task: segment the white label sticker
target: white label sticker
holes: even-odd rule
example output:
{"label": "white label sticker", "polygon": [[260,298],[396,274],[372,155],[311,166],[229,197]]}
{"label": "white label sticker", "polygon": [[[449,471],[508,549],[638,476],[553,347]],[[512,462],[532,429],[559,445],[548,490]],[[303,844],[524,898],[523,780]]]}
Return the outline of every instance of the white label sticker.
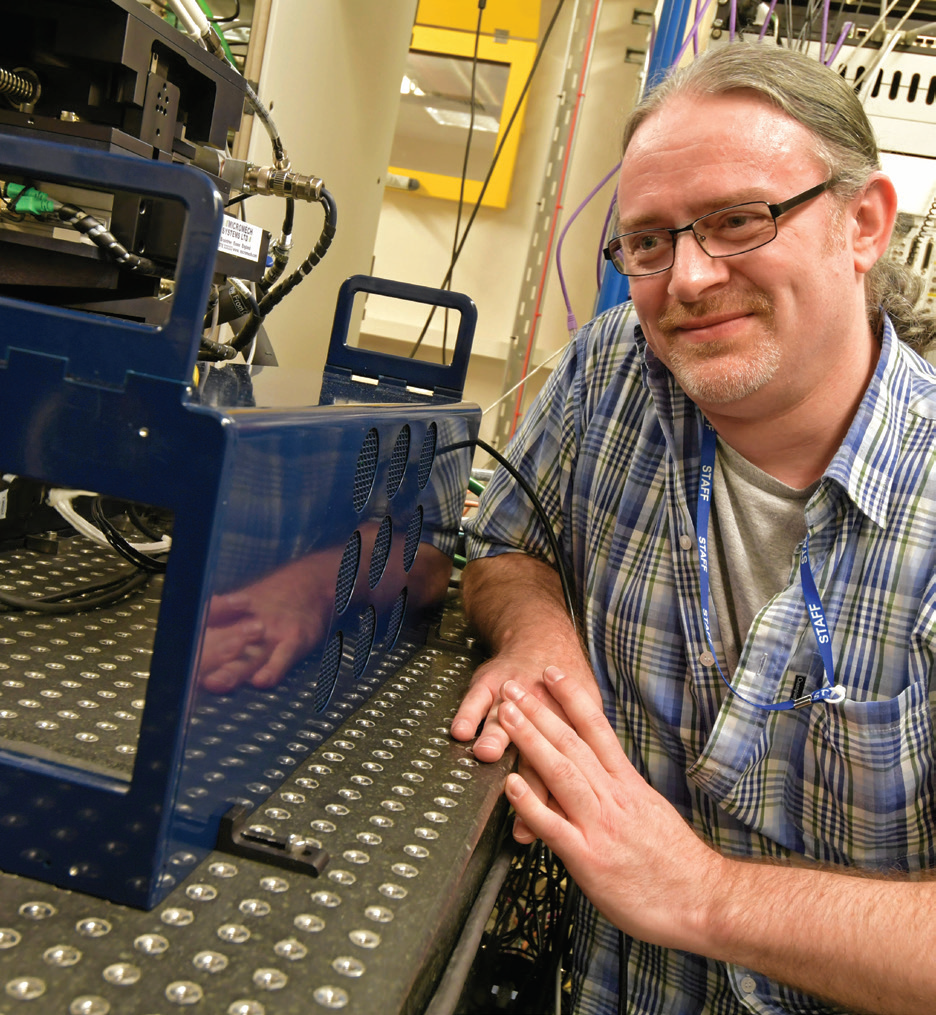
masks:
{"label": "white label sticker", "polygon": [[254,261],[258,259],[260,253],[263,230],[258,226],[236,219],[231,216],[225,215],[219,242],[219,251]]}
{"label": "white label sticker", "polygon": [[8,506],[8,489],[4,489],[0,494],[0,519],[6,519]]}

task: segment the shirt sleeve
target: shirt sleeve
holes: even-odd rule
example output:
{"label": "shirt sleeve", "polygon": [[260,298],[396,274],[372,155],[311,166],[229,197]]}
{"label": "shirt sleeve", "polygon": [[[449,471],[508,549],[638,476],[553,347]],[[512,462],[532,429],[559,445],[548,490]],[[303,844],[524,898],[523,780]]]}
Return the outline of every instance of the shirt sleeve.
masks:
{"label": "shirt sleeve", "polygon": [[[564,555],[569,556],[564,544],[565,514],[563,509],[572,481],[575,463],[577,421],[574,395],[581,343],[576,338],[566,349],[558,365],[528,410],[505,455],[535,492],[547,516]],[[502,465],[495,472],[480,500],[477,514],[465,522],[469,560],[515,551],[525,552],[555,566],[545,529],[528,496]]]}
{"label": "shirt sleeve", "polygon": [[[573,511],[576,486],[576,470],[582,468],[579,452],[589,422],[606,389],[622,371],[628,376],[635,371],[639,379],[642,353],[634,341],[639,327],[630,302],[611,309],[583,327],[570,343],[544,387],[525,414],[521,425],[507,449],[506,456],[535,492],[554,533],[568,573],[572,573],[573,541],[583,539],[586,533],[571,530],[582,522],[583,511]],[[525,492],[503,467],[498,467],[481,498],[477,514],[465,522],[468,560],[522,551],[557,567],[544,525]]]}

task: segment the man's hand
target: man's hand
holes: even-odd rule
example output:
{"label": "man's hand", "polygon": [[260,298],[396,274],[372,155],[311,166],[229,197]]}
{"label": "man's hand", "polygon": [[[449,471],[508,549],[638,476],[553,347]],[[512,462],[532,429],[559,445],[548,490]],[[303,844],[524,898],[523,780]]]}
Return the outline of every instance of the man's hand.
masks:
{"label": "man's hand", "polygon": [[[518,658],[503,653],[479,667],[452,723],[451,730],[454,739],[470,740],[483,720],[483,728],[473,748],[473,753],[482,761],[493,762],[499,759],[510,742],[510,736],[499,721],[499,710],[502,704],[501,688],[507,680],[514,682],[542,702],[545,707],[553,710],[562,722],[569,721],[556,700],[549,693],[543,681],[544,667],[531,662],[529,656]],[[526,783],[544,804],[552,806],[548,791],[521,752],[519,770]],[[519,817],[515,819],[513,834],[518,843],[529,843],[538,838]],[[600,693],[590,671],[586,666],[582,681],[583,690],[601,706]]]}
{"label": "man's hand", "polygon": [[291,563],[238,592],[214,597],[209,608],[206,631],[199,666],[199,684],[213,693],[227,693],[246,683],[262,688],[275,686],[284,678],[293,665],[309,653],[324,636],[329,617],[321,592],[321,562],[311,556]]}
{"label": "man's hand", "polygon": [[520,774],[509,775],[505,794],[526,826],[558,854],[584,893],[611,922],[633,936],[669,947],[704,951],[697,931],[706,924],[714,887],[725,873],[726,861],[702,842],[671,805],[642,779],[627,759],[598,702],[554,666],[544,673],[544,685],[556,705],[550,708],[515,681],[504,684],[499,714],[501,725],[558,806],[545,806],[541,790]]}
{"label": "man's hand", "polygon": [[[558,575],[549,564],[521,553],[511,553],[472,561],[464,571],[462,586],[467,616],[494,655],[477,670],[450,729],[455,740],[470,740],[484,723],[473,749],[478,759],[487,762],[499,760],[511,739],[499,722],[500,690],[506,680],[516,681],[566,721],[561,708],[543,684],[544,668],[559,661],[568,675],[577,680],[600,708],[600,692],[568,611]],[[550,796],[521,756],[520,772],[546,805]],[[532,842],[536,836],[517,818],[513,836],[521,843]]]}

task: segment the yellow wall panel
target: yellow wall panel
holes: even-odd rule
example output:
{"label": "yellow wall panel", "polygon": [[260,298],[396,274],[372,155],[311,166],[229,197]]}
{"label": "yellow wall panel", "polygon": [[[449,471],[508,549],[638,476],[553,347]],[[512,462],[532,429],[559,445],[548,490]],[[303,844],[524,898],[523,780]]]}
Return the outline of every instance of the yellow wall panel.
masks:
{"label": "yellow wall panel", "polygon": [[[540,0],[488,0],[482,15],[481,32],[489,35],[499,30],[506,30],[512,38],[537,39],[539,34]],[[419,0],[416,20],[417,24],[475,32],[478,13],[477,0]]]}

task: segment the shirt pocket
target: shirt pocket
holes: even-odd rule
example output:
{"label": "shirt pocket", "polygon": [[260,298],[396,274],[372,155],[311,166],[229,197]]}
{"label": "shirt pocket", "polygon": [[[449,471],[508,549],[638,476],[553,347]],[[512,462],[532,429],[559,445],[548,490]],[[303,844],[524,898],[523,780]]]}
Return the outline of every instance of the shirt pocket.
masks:
{"label": "shirt pocket", "polygon": [[934,841],[933,783],[933,732],[927,684],[918,682],[891,699],[859,702],[846,700],[837,705],[813,706],[804,758],[802,814],[802,828],[806,854],[832,863],[876,867],[918,869],[931,863]]}

